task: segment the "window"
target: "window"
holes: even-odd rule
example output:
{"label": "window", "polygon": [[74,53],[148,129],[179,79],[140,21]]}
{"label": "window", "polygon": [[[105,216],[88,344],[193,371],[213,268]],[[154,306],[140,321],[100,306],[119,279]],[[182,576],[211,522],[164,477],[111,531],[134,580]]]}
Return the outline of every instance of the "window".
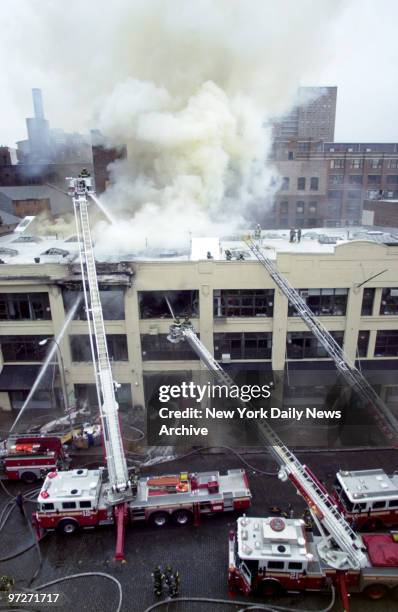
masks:
{"label": "window", "polygon": [[373,509],[380,509],[385,508],[386,504],[386,502],[384,501],[378,501],[373,503]]}
{"label": "window", "polygon": [[[72,357],[72,361],[79,362],[92,362],[92,356],[90,338],[88,335],[70,335],[70,344]],[[107,334],[106,336],[109,358],[113,361],[128,361],[127,340],[126,336],[123,334]]]}
{"label": "window", "polygon": [[[94,384],[76,384],[74,387],[75,395],[77,402],[78,408],[91,408],[98,409],[98,401],[96,385]],[[116,390],[116,399],[121,410],[124,410],[132,408],[132,403],[131,386],[128,382],[120,385]]]}
{"label": "window", "polygon": [[330,168],[333,169],[343,169],[344,167],[344,159],[333,159],[331,160],[330,161]]}
{"label": "window", "polygon": [[306,185],[306,181],[305,177],[299,177],[297,180],[297,189],[300,190],[305,190]]}
{"label": "window", "polygon": [[[287,344],[286,351],[288,359],[325,358],[328,358],[329,356],[326,350],[312,333],[313,332],[287,332]],[[341,347],[343,343],[344,332],[336,331],[332,331],[331,334]]]}
{"label": "window", "polygon": [[398,499],[394,500],[390,500],[388,506],[390,507],[388,508],[394,507],[398,507]]}
{"label": "window", "polygon": [[0,320],[51,320],[51,313],[48,295],[47,293],[2,293],[0,296]]}
{"label": "window", "polygon": [[304,214],[305,202],[301,201],[298,201],[296,204],[296,214]]}
{"label": "window", "polygon": [[91,502],[89,501],[80,501],[79,504],[80,508],[91,508]]}
{"label": "window", "polygon": [[[111,286],[100,286],[100,296],[103,312],[103,316],[105,320],[124,320],[125,316],[124,301],[124,287]],[[75,303],[78,296],[81,296],[81,301],[74,316],[74,320],[87,320],[82,291],[71,289],[63,289],[63,299],[65,311],[69,311]]]}
{"label": "window", "polygon": [[360,169],[362,166],[362,160],[357,158],[351,160],[351,164],[350,164],[352,169]]}
{"label": "window", "polygon": [[289,205],[288,201],[281,201],[279,207],[279,211],[280,215],[284,215],[288,214],[288,209]]}
{"label": "window", "polygon": [[197,317],[199,313],[199,294],[198,290],[183,290],[179,291],[175,290],[166,292],[160,291],[144,291],[138,292],[140,315],[140,319],[161,318],[171,319],[172,315],[166,300],[168,300],[175,315],[181,317]]}
{"label": "window", "polygon": [[347,194],[347,196],[349,199],[360,200],[361,198],[361,191],[359,190],[353,191],[349,190]]}
{"label": "window", "polygon": [[289,189],[290,180],[289,177],[283,177],[281,186],[281,190],[283,190],[284,191]]}
{"label": "window", "polygon": [[360,329],[358,337],[357,352],[358,357],[366,357],[367,355],[369,340],[370,333],[367,329],[367,331],[361,331]]}
{"label": "window", "polygon": [[367,180],[368,178],[368,184],[371,185],[380,184],[381,182],[381,175],[368,175]]}
{"label": "window", "polygon": [[311,177],[310,182],[310,190],[312,190],[317,191],[319,188],[319,178],[317,177]]}
{"label": "window", "polygon": [[378,330],[376,338],[375,353],[375,357],[380,357],[389,356],[394,357],[398,356],[398,330]]}
{"label": "window", "polygon": [[387,175],[386,180],[387,185],[394,185],[398,184],[398,175]]}
{"label": "window", "polygon": [[[300,289],[300,295],[311,309],[315,316],[345,316],[348,293],[348,289],[333,289]],[[289,302],[288,316],[298,316],[294,307]]]}
{"label": "window", "polygon": [[141,337],[142,357],[143,361],[157,360],[161,361],[176,360],[198,360],[198,356],[196,354],[189,346],[186,342],[182,342],[175,344],[171,343],[167,338],[167,334],[142,334]]}
{"label": "window", "polygon": [[380,308],[380,315],[398,315],[398,288],[384,288],[382,291],[381,303]]}
{"label": "window", "polygon": [[[298,145],[298,151],[301,152],[308,152],[310,149],[310,147],[308,142],[299,142]],[[307,123],[309,123],[308,120]]]}
{"label": "window", "polygon": [[333,175],[329,175],[329,184],[332,185],[342,185],[344,181],[344,175],[340,174],[336,175],[335,174]]}
{"label": "window", "polygon": [[215,290],[213,299],[214,305],[214,317],[273,317],[274,289],[256,290],[236,290],[230,289],[228,290]]}
{"label": "window", "polygon": [[317,213],[317,209],[318,203],[315,201],[308,203],[308,212],[311,214],[315,214]]}
{"label": "window", "polygon": [[363,178],[364,177],[360,174],[356,175],[349,175],[348,180],[349,178],[349,183],[353,185],[362,185]]}
{"label": "window", "polygon": [[365,288],[363,292],[362,306],[361,311],[361,316],[371,316],[373,311],[373,306],[375,294],[375,289],[373,288]]}
{"label": "window", "polygon": [[387,165],[389,169],[397,169],[398,167],[398,159],[391,159],[390,161],[389,159]]}
{"label": "window", "polygon": [[293,160],[294,158],[294,153],[291,151],[289,151],[288,154],[288,160]]}
{"label": "window", "polygon": [[268,561],[268,569],[284,569],[284,562],[282,561]]}
{"label": "window", "polygon": [[40,341],[45,339],[47,336],[25,336],[20,335],[16,336],[2,336],[1,341],[1,345],[4,361],[6,362],[21,361],[19,362],[27,361],[38,362],[42,361],[45,357],[48,349],[48,345],[42,346],[38,345]]}
{"label": "window", "polygon": [[291,570],[301,571],[302,569],[302,563],[298,562],[289,562],[288,565],[288,569]]}
{"label": "window", "polygon": [[76,502],[63,502],[62,504],[62,508],[65,509],[75,509],[76,507]]}
{"label": "window", "polygon": [[54,510],[54,504],[52,503],[42,503],[41,506],[42,511],[49,511]]}
{"label": "window", "polygon": [[382,160],[380,159],[371,159],[369,162],[370,167],[374,169],[381,168],[382,166]]}
{"label": "window", "polygon": [[272,333],[264,332],[242,332],[238,333],[214,333],[214,353],[215,359],[221,359],[223,355],[230,355],[230,359],[234,360],[243,359],[271,359],[272,337]]}
{"label": "window", "polygon": [[342,200],[343,198],[343,191],[341,190],[329,190],[328,193],[328,199],[335,200]]}

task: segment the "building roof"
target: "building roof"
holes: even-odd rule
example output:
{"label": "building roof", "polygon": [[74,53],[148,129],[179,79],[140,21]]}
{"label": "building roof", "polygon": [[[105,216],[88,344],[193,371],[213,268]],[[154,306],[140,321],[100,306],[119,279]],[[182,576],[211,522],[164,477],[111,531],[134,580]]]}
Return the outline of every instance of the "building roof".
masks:
{"label": "building roof", "polygon": [[18,200],[41,199],[50,199],[50,205],[52,214],[57,215],[68,212],[72,212],[71,201],[70,197],[66,193],[59,189],[50,185],[30,185],[28,186],[18,186],[6,187],[0,186],[0,208],[8,212],[12,212],[12,201]]}
{"label": "building roof", "polygon": [[[278,254],[287,253],[300,255],[313,254],[325,255],[334,253],[336,248],[344,244],[352,244],[358,241],[365,241],[382,245],[398,245],[398,232],[392,233],[385,231],[369,230],[359,227],[345,229],[321,228],[302,230],[301,242],[290,242],[290,230],[262,231],[260,245],[267,257],[275,260]],[[188,236],[186,249],[154,248],[137,249],[133,243],[130,250],[117,253],[113,251],[105,255],[102,249],[98,251],[98,261],[109,263],[143,261],[196,261],[207,260],[207,251],[211,252],[212,258],[216,261],[226,261],[226,250],[231,252],[232,260],[253,260],[253,256],[244,240],[248,232],[243,230],[242,234],[223,237],[194,237],[190,246]],[[71,263],[77,260],[79,253],[79,245],[73,236],[52,236],[38,235],[40,221],[38,217],[31,221],[24,232],[14,232],[0,237],[0,257],[6,264]],[[6,252],[10,249],[17,252]]]}

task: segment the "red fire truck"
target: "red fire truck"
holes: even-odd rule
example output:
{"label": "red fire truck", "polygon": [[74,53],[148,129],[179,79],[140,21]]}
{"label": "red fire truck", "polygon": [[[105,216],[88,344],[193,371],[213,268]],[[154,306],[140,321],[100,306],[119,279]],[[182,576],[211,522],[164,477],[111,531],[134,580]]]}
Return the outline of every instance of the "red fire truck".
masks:
{"label": "red fire truck", "polygon": [[375,531],[379,529],[398,525],[398,472],[388,476],[382,468],[356,471],[339,471],[336,475],[336,480],[333,490],[333,495],[346,518],[354,528],[360,531]]}
{"label": "red fire truck", "polygon": [[330,589],[330,584],[334,584],[343,595],[344,610],[348,610],[348,600],[347,593],[362,593],[372,600],[379,600],[389,593],[398,600],[398,542],[394,541],[391,534],[371,534],[362,536],[362,552],[365,556],[365,563],[361,566],[358,559],[358,566],[347,571],[338,568],[336,562],[327,563],[320,551],[323,546],[322,538],[306,531],[304,523],[301,519],[264,518],[240,517],[237,522],[237,531],[230,534],[229,545],[229,588],[231,592],[240,591],[247,595],[252,594],[260,595],[266,598],[290,591],[324,591]]}
{"label": "red fire truck", "polygon": [[0,450],[0,477],[12,480],[21,480],[27,483],[32,483],[41,478],[44,478],[47,473],[56,469],[68,469],[69,459],[65,453],[60,439],[52,436],[27,435],[25,436],[18,436],[9,439],[1,443]]}
{"label": "red fire truck", "polygon": [[[183,473],[151,477],[136,477],[132,479],[132,488],[133,498],[128,504],[128,522],[147,521],[157,527],[164,527],[170,520],[178,525],[184,525],[192,521],[198,522],[200,516],[245,509],[250,506],[251,498],[247,477],[243,469],[231,469],[224,476],[217,472]],[[71,534],[82,528],[115,523],[114,509],[108,499],[109,486],[102,481],[103,469],[94,470],[76,469],[68,472],[60,472],[54,471],[48,474],[39,495],[34,520],[38,529],[58,531],[65,534]]]}

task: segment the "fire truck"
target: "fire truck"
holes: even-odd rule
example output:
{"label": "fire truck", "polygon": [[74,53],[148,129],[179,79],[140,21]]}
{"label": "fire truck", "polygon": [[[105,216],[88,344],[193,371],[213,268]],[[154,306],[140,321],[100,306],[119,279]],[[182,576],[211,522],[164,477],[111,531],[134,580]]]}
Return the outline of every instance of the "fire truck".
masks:
{"label": "fire truck", "polygon": [[[237,510],[245,510],[250,506],[251,498],[247,477],[243,469],[234,469],[223,475],[216,471],[212,472],[184,473],[145,477],[132,477],[131,484],[133,497],[127,506],[127,523],[133,523],[146,521],[159,528],[163,527],[170,522],[180,526],[193,522],[198,523],[201,516]],[[39,496],[35,518],[36,526],[41,529],[57,531],[64,534],[71,534],[82,528],[114,524],[115,519],[112,506],[108,502],[104,480],[104,470],[75,469],[68,472],[52,472],[47,475]]]}
{"label": "fire truck", "polygon": [[0,444],[0,477],[12,480],[20,480],[30,484],[39,479],[44,478],[47,473],[59,469],[63,470],[68,469],[69,463],[69,458],[64,451],[62,443],[59,437],[35,435],[32,434],[12,437]]}
{"label": "fire truck", "polygon": [[92,470],[52,471],[47,477],[39,494],[34,521],[39,532],[43,529],[56,529],[66,534],[71,534],[81,527],[91,527],[107,524],[116,524],[116,559],[123,559],[125,528],[128,522],[149,520],[155,525],[161,527],[171,520],[181,525],[193,520],[198,521],[200,515],[248,508],[251,496],[244,470],[230,470],[225,476],[218,473],[179,474],[159,477],[141,478],[129,475],[123,447],[115,390],[117,386],[113,378],[107,346],[88,211],[88,199],[96,200],[93,182],[88,172],[83,170],[78,178],[69,178],[69,192],[72,197],[80,252],[80,261],[84,301],[87,316],[107,470]]}
{"label": "fire truck", "polygon": [[388,476],[383,469],[371,469],[367,470],[339,471],[336,475],[336,479],[333,489],[333,496],[347,519],[358,531],[376,531],[384,528],[398,525],[398,472]]}
{"label": "fire truck", "polygon": [[[384,511],[398,500],[396,483],[380,470],[373,470],[350,473],[340,472],[336,477],[341,486],[331,495],[307,465],[302,464],[271,428],[265,419],[256,422],[258,432],[279,466],[278,478],[282,481],[290,481],[307,504],[319,535],[314,536],[306,530],[304,521],[277,517],[265,518],[242,517],[238,519],[236,532],[230,532],[228,582],[231,593],[240,591],[247,595],[261,593],[267,597],[289,591],[324,591],[332,584],[339,590],[345,612],[349,610],[349,593],[363,592],[373,600],[380,599],[389,592],[398,598],[398,544],[392,534],[372,534],[360,536],[349,523],[348,515],[359,509],[354,504],[350,506],[347,491],[351,489],[351,499],[357,499],[367,507],[361,499],[372,500],[368,514],[377,510],[376,502],[382,503]],[[186,341],[196,353],[204,365],[218,378],[219,382],[230,387],[235,383],[200,341],[191,323],[178,321],[170,326],[169,340],[174,343]],[[351,481],[348,474],[355,474]]]}

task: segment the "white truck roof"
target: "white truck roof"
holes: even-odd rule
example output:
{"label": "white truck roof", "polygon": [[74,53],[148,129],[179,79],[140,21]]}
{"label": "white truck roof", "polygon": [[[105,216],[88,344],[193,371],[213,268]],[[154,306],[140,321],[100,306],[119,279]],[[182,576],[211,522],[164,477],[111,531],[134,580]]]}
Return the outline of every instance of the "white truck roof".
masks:
{"label": "white truck roof", "polygon": [[237,539],[238,547],[238,554],[241,559],[248,560],[285,561],[302,563],[304,567],[312,557],[307,548],[303,521],[299,519],[283,519],[278,517],[256,518],[243,516],[238,519]]}
{"label": "white truck roof", "polygon": [[86,500],[95,501],[102,477],[102,470],[75,469],[70,471],[52,472],[46,477],[39,495],[38,501],[43,502],[52,502],[67,501],[84,498]]}
{"label": "white truck roof", "polygon": [[398,473],[390,476],[382,469],[368,469],[370,470],[348,471],[339,471],[336,475],[338,480],[349,500],[353,503],[360,501],[381,501],[393,498],[398,498]]}

